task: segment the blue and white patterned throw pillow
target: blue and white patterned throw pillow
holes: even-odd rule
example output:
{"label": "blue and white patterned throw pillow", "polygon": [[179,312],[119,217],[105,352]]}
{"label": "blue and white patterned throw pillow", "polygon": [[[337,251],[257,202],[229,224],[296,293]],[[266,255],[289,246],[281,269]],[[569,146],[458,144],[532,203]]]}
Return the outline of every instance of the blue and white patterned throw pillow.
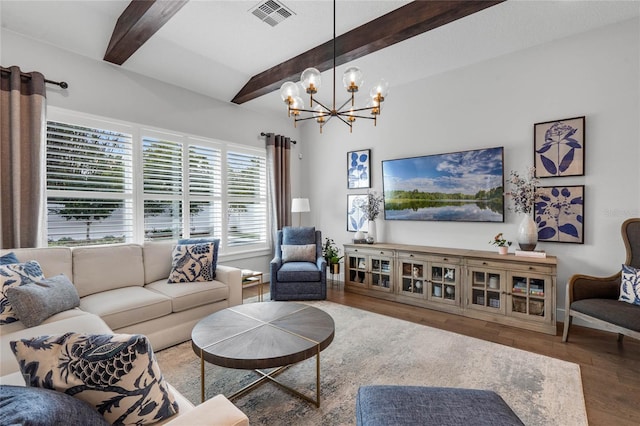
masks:
{"label": "blue and white patterned throw pillow", "polygon": [[116,425],[153,423],[172,416],[178,412],[178,406],[172,393],[164,380],[148,339],[142,335],[117,334],[113,335],[96,335],[71,333],[54,336],[44,336],[10,342],[11,348],[19,364],[28,386],[57,390],[78,398],[90,404],[110,423]]}
{"label": "blue and white patterned throw pillow", "polygon": [[640,270],[627,265],[622,265],[622,274],[620,295],[618,300],[637,305],[640,305]]}
{"label": "blue and white patterned throw pillow", "polygon": [[20,286],[28,283],[32,283],[44,279],[42,270],[38,262],[34,261],[30,261],[25,263],[19,263],[0,265],[0,324],[8,324],[20,320],[7,298],[7,290],[10,288]]}
{"label": "blue and white patterned throw pillow", "polygon": [[214,272],[213,268],[215,251],[214,243],[204,243],[202,244],[179,244],[174,248],[172,256],[172,268],[168,280],[169,283],[177,283],[203,281],[212,281],[214,278]]}

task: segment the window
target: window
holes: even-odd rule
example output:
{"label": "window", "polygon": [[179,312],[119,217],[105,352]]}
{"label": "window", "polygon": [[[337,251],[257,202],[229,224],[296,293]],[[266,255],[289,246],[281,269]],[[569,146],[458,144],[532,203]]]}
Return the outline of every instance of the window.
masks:
{"label": "window", "polygon": [[180,238],[213,236],[221,239],[220,252],[237,252],[268,248],[266,193],[266,160],[265,151],[187,135],[176,134],[52,109],[49,113],[47,140],[47,239],[49,245],[82,245],[159,240],[175,240]]}

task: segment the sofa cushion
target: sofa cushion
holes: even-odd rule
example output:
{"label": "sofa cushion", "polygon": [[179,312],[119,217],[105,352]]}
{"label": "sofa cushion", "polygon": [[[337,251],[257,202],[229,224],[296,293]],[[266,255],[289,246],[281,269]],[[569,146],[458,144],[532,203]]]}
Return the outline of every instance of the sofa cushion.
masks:
{"label": "sofa cushion", "polygon": [[0,386],[0,410],[2,414],[2,424],[9,425],[85,425],[106,426],[110,424],[89,404],[64,393],[53,390],[20,386]]}
{"label": "sofa cushion", "polygon": [[281,245],[282,255],[282,259],[283,263],[296,261],[297,262],[316,262],[316,244],[305,244],[303,245]]}
{"label": "sofa cushion", "polygon": [[74,308],[79,306],[80,300],[77,292],[73,284],[66,276],[61,274],[57,276],[40,280],[15,287],[7,289],[7,298],[21,322],[28,327],[36,326],[46,319],[57,313]]}
{"label": "sofa cushion", "polygon": [[197,244],[179,244],[174,248],[172,256],[172,268],[168,280],[169,283],[179,283],[209,281],[213,281],[214,272],[213,268],[215,253],[215,243],[199,243]]}
{"label": "sofa cushion", "polygon": [[315,227],[284,227],[282,230],[282,245],[293,245],[312,244],[316,244],[316,238]]}
{"label": "sofa cushion", "polygon": [[639,306],[623,302],[613,299],[582,299],[571,303],[570,309],[607,322],[621,327],[640,332],[640,308]]}
{"label": "sofa cushion", "polygon": [[142,252],[142,246],[133,244],[91,247],[79,247],[73,249],[73,276],[72,280],[76,287],[81,298],[85,296],[109,290],[126,287],[137,286],[142,287],[145,279]]}
{"label": "sofa cushion", "polygon": [[[4,376],[19,371],[19,367],[10,347],[10,340],[15,340],[35,337],[44,335],[61,334],[66,332],[91,333],[111,333],[112,331],[100,317],[77,309],[73,309],[53,316],[38,326],[34,327],[26,328],[19,322],[0,327],[2,334],[0,341],[0,376]],[[7,328],[20,324],[23,329],[13,329],[11,333],[7,332]]]}
{"label": "sofa cushion", "polygon": [[45,336],[11,342],[11,347],[18,361],[23,374],[29,374],[28,385],[55,390],[69,394],[90,404],[111,424],[149,424],[174,415],[178,408],[173,395],[165,383],[150,344],[145,336],[120,334],[88,334],[66,333],[62,335]]}
{"label": "sofa cushion", "polygon": [[462,425],[510,426],[524,425],[519,418],[499,395],[492,391],[484,390],[435,387],[379,385],[377,386],[361,386],[358,391],[356,399],[356,422],[358,426],[382,426],[393,425],[397,426],[422,425],[457,426]]}
{"label": "sofa cushion", "polygon": [[213,259],[212,268],[213,273],[212,274],[212,279],[216,278],[217,261],[218,257],[219,246],[220,240],[219,238],[208,237],[206,238],[196,238],[182,239],[178,240],[178,244],[193,244],[210,243],[214,243]]}
{"label": "sofa cushion", "polygon": [[114,330],[131,325],[167,315],[172,312],[171,300],[163,295],[145,288],[135,287],[118,288],[80,298],[80,309],[90,312],[99,316]]}
{"label": "sofa cushion", "polygon": [[0,257],[0,265],[3,265],[16,263],[20,263],[15,253],[14,252],[10,252],[6,254],[1,256]]}
{"label": "sofa cushion", "polygon": [[283,264],[277,272],[277,281],[288,282],[311,282],[320,281],[321,277],[321,273],[316,264],[308,262],[289,262]]}
{"label": "sofa cushion", "polygon": [[160,280],[146,285],[145,288],[155,291],[170,298],[173,312],[179,312],[200,306],[217,302],[227,300],[229,296],[229,286],[218,281],[198,282],[186,283],[183,285],[177,285],[169,283],[165,280]]}
{"label": "sofa cushion", "polygon": [[640,305],[640,270],[628,265],[622,265],[621,278],[621,286],[619,300],[625,302],[636,305]]}
{"label": "sofa cushion", "polygon": [[19,263],[0,265],[0,324],[8,324],[20,320],[7,297],[7,293],[10,288],[21,286],[45,278],[37,261],[30,261],[25,263]]}
{"label": "sofa cushion", "polygon": [[143,246],[143,256],[145,280],[145,285],[156,281],[162,279],[166,280],[170,273],[172,260],[172,252],[176,242],[161,241],[163,242],[146,242]]}
{"label": "sofa cushion", "polygon": [[[72,249],[68,247],[48,247],[44,248],[22,248],[12,249],[18,259],[24,262],[34,260],[38,262],[43,272],[44,276],[48,277],[63,274],[71,278],[73,276],[72,267]],[[0,254],[4,254],[9,253],[0,250]]]}

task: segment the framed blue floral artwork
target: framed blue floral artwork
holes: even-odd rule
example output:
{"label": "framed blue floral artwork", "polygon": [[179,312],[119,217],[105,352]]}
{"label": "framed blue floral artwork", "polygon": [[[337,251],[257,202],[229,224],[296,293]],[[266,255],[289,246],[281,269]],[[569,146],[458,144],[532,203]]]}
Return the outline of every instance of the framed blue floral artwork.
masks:
{"label": "framed blue floral artwork", "polygon": [[549,186],[536,188],[535,219],[538,229],[538,241],[545,242],[575,243],[584,244],[584,184],[575,186]]}
{"label": "framed blue floral artwork", "polygon": [[585,116],[572,118],[538,123],[534,124],[534,154],[536,177],[541,178],[549,177],[584,176],[585,128]]}
{"label": "framed blue floral artwork", "polygon": [[348,173],[347,177],[348,181],[348,189],[370,188],[371,184],[370,159],[370,149],[364,149],[366,150],[352,151],[347,153],[347,167]]}
{"label": "framed blue floral artwork", "polygon": [[368,232],[368,222],[365,217],[364,210],[364,206],[366,205],[368,198],[367,194],[349,194],[347,197],[347,231],[354,232],[360,231],[364,232]]}

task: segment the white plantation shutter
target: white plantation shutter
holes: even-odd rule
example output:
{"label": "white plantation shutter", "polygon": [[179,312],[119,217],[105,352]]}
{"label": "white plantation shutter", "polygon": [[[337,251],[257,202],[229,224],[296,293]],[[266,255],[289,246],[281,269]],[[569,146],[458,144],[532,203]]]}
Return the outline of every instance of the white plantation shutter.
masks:
{"label": "white plantation shutter", "polygon": [[47,239],[50,245],[80,245],[114,243],[131,241],[133,236],[132,137],[130,133],[106,129],[111,123],[94,122],[95,127],[75,125],[57,121],[47,121],[46,165],[47,169]]}
{"label": "white plantation shutter", "polygon": [[240,253],[256,250],[268,250],[267,216],[266,151],[260,149],[192,136],[147,128],[137,125],[61,110],[53,107],[48,110],[47,159],[47,216],[49,245],[79,245],[130,242],[141,243],[146,240],[176,240],[180,238],[216,237],[221,239],[220,253]]}
{"label": "white plantation shutter", "polygon": [[227,152],[227,242],[230,247],[243,245],[266,244],[267,240],[266,176],[266,156],[235,150]]}
{"label": "white plantation shutter", "polygon": [[162,140],[146,136],[142,138],[143,170],[144,218],[144,227],[145,239],[149,240],[162,239],[177,239],[183,236],[183,219],[182,215],[183,197],[183,143]]}
{"label": "white plantation shutter", "polygon": [[221,152],[219,148],[195,145],[190,145],[188,152],[189,157],[188,180],[188,195],[190,208],[189,223],[189,237],[222,237],[222,199],[222,171]]}

